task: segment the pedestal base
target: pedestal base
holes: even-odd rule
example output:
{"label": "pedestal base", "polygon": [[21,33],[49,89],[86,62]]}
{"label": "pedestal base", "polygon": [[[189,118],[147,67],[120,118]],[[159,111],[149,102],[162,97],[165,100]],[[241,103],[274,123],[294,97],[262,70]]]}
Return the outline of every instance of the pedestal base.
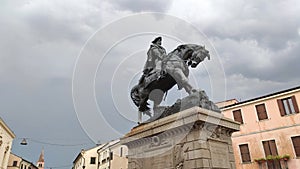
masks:
{"label": "pedestal base", "polygon": [[191,169],[195,168],[200,169],[212,168],[225,169],[234,169],[235,167],[233,152],[231,142],[231,133],[239,130],[239,123],[233,121],[222,116],[222,114],[198,107],[194,107],[155,121],[135,127],[121,139],[121,143],[128,146],[128,169]]}

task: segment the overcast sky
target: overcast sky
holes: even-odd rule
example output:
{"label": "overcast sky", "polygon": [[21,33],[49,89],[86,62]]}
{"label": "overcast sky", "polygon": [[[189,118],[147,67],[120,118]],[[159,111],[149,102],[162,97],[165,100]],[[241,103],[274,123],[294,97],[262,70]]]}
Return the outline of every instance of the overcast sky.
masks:
{"label": "overcast sky", "polygon": [[[205,90],[214,102],[234,98],[241,100],[245,100],[285,89],[291,88],[299,85],[300,22],[300,2],[296,0],[275,0],[271,2],[257,0],[249,1],[235,0],[229,1],[213,0],[182,0],[174,1],[168,0],[160,1],[148,0],[144,1],[116,0],[2,0],[0,7],[0,88],[0,115],[17,136],[12,149],[15,154],[22,156],[26,159],[35,163],[39,156],[40,151],[44,146],[46,167],[70,168],[74,159],[81,148],[92,147],[94,142],[104,142],[115,138],[116,134],[104,133],[100,130],[102,124],[95,118],[94,126],[87,126],[84,118],[81,110],[75,111],[72,95],[72,84],[73,72],[78,70],[78,61],[91,55],[104,54],[108,47],[112,49],[103,60],[97,60],[97,68],[95,74],[95,90],[98,107],[105,122],[120,135],[129,131],[135,124],[136,113],[127,111],[136,111],[128,97],[128,92],[138,79],[146,57],[146,51],[151,41],[157,34],[164,37],[163,44],[168,52],[172,50],[182,42],[188,42],[189,36],[198,37],[184,31],[187,27],[199,30],[199,43],[204,43],[210,50],[213,61],[205,61],[198,69],[193,71],[191,79],[198,87]],[[126,24],[132,16],[143,19],[145,12],[156,12],[150,23],[139,22]],[[152,33],[146,33],[133,36],[136,30],[144,25],[153,29]],[[167,28],[173,17],[183,24],[173,25],[171,29],[178,31],[158,32]],[[29,142],[28,146],[23,147],[18,144],[23,137],[30,138],[36,142]],[[125,41],[118,31],[134,30]],[[176,99],[178,91],[174,90],[170,93],[170,103]],[[111,46],[102,46],[103,40],[110,44],[119,40],[120,42]],[[87,108],[85,116],[93,116]],[[157,13],[162,14],[168,17],[157,17]],[[120,76],[123,72],[129,76]],[[78,87],[85,88],[84,83]],[[85,145],[69,146],[75,144]],[[121,120],[116,124],[116,119]],[[127,104],[129,109],[125,108]]]}

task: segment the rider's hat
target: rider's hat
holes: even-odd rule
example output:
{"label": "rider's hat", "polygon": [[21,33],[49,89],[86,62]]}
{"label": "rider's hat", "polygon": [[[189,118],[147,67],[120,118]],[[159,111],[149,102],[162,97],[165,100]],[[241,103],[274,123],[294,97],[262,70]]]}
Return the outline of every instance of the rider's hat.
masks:
{"label": "rider's hat", "polygon": [[154,43],[155,43],[160,40],[161,41],[162,41],[162,37],[157,37],[151,42]]}

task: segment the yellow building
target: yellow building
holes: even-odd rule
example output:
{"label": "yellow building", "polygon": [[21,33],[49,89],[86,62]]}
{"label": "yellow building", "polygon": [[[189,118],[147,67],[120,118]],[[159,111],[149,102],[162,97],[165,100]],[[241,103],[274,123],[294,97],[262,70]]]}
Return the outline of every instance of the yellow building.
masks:
{"label": "yellow building", "polygon": [[[294,88],[274,93],[256,98],[245,101],[232,104],[221,108],[222,112],[225,116],[241,123],[240,131],[232,134],[232,143],[235,157],[236,167],[238,169],[286,169],[287,167],[290,169],[300,169],[300,117],[298,104],[300,106],[300,86]],[[290,159],[284,158],[283,155],[290,156]],[[270,159],[267,161],[263,161],[266,159]]]}
{"label": "yellow building", "polygon": [[12,143],[14,138],[16,137],[14,133],[12,131],[4,122],[0,116],[0,169],[7,169],[7,165],[8,163],[9,157],[11,150]]}

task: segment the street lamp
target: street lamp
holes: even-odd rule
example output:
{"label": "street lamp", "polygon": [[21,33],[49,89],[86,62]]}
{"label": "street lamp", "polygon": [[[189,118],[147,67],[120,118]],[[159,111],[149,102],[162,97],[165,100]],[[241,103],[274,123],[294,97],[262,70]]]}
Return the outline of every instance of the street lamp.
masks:
{"label": "street lamp", "polygon": [[23,145],[27,145],[27,142],[25,138],[23,138],[20,144]]}

